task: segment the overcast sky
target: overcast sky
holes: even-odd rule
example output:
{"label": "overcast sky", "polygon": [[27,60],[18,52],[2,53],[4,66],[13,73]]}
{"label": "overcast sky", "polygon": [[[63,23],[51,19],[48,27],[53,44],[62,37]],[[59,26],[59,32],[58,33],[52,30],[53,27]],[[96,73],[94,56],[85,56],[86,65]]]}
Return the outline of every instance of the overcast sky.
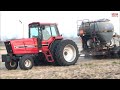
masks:
{"label": "overcast sky", "polygon": [[[10,39],[14,37],[22,38],[23,36],[23,27],[24,29],[24,37],[28,37],[28,24],[32,22],[50,22],[57,23],[58,25],[59,30],[61,34],[68,36],[68,37],[71,36],[77,37],[77,25],[76,21],[78,20],[87,19],[93,20],[105,18],[110,19],[114,26],[115,32],[119,34],[120,34],[120,15],[117,16],[119,17],[112,17],[111,13],[120,13],[119,11],[1,11],[1,36],[3,40],[6,36],[6,38]],[[23,22],[21,24],[19,21],[19,20]]]}

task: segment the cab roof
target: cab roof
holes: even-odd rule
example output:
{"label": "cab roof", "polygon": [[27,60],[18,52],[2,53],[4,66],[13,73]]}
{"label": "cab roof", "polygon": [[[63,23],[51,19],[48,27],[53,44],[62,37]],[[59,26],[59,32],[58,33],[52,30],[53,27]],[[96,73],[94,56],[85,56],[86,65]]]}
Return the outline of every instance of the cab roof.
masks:
{"label": "cab roof", "polygon": [[57,23],[45,23],[37,22],[33,22],[28,25],[35,24],[46,25],[57,25]]}

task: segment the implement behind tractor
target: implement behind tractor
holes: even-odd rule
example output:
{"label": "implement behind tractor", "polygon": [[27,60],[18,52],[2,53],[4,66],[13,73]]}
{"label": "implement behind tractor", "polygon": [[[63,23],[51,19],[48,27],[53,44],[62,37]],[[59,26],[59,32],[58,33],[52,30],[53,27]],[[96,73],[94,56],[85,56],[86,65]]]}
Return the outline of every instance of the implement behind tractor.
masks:
{"label": "implement behind tractor", "polygon": [[120,39],[116,34],[114,35],[113,36],[114,32],[114,27],[112,23],[110,23],[110,20],[106,19],[102,19],[95,21],[90,21],[87,19],[83,20],[78,20],[78,26],[77,24],[78,30],[78,31],[77,35],[80,36],[80,37],[82,41],[82,45],[83,51],[82,49],[81,54],[85,54],[85,57],[91,56],[98,57],[98,58],[101,57],[119,58],[120,58]]}

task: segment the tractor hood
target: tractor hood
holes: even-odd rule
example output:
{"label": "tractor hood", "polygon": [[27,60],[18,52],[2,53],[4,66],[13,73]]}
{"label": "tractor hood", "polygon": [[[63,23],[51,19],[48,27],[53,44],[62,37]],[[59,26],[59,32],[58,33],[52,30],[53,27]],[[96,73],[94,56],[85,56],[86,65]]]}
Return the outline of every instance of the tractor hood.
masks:
{"label": "tractor hood", "polygon": [[6,48],[8,53],[19,54],[25,54],[38,53],[37,43],[37,39],[35,38],[30,38],[26,39],[19,39],[7,41],[5,43]]}

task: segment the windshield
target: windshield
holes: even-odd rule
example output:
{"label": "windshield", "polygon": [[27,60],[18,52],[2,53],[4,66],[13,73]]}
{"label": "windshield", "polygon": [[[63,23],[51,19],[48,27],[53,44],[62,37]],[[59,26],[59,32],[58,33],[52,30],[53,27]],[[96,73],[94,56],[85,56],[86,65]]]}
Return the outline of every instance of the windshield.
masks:
{"label": "windshield", "polygon": [[29,24],[29,38],[38,38],[38,36],[39,32],[38,34],[40,26],[39,23],[31,23],[33,24]]}
{"label": "windshield", "polygon": [[39,27],[30,27],[29,31],[30,29],[30,36],[28,37],[32,38],[34,37],[37,38],[38,36],[38,31]]}
{"label": "windshield", "polygon": [[[38,36],[41,37],[42,36],[43,41],[44,40],[47,40],[52,36],[56,37],[57,35],[58,37],[59,33],[55,25],[44,25],[40,26],[39,24],[32,24],[30,25],[29,26],[29,38],[38,38]],[[41,31],[40,29],[41,26]],[[41,35],[41,34],[42,34],[43,35]]]}

